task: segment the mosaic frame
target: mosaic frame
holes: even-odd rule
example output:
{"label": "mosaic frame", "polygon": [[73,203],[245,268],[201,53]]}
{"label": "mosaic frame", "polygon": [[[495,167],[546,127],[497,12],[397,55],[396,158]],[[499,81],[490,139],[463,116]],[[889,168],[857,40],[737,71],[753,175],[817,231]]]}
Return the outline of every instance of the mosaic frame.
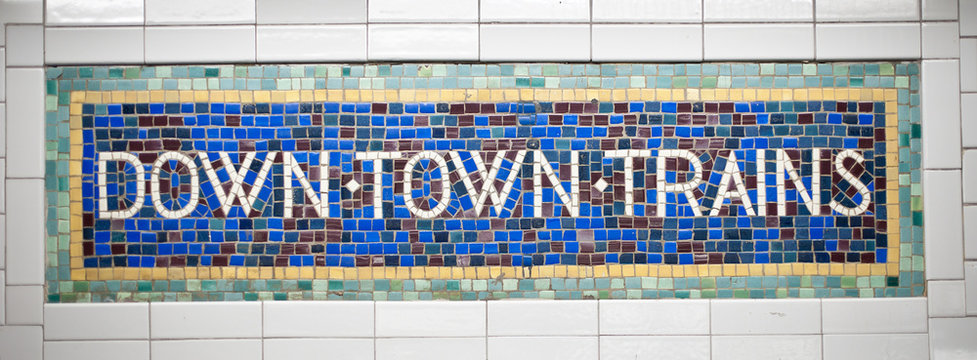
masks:
{"label": "mosaic frame", "polygon": [[[773,64],[726,63],[722,64],[477,64],[182,66],[138,67],[56,67],[47,69],[46,155],[48,302],[331,299],[398,300],[529,298],[742,298],[923,296],[924,290],[920,172],[919,71],[918,63],[871,63]],[[71,240],[82,228],[76,216],[80,201],[78,155],[81,136],[77,119],[82,103],[168,101],[214,101],[232,98],[277,102],[298,101],[517,101],[550,101],[561,100],[613,102],[641,99],[703,101],[770,101],[845,100],[884,101],[892,122],[886,129],[888,140],[898,144],[898,165],[887,178],[894,198],[898,198],[899,210],[888,215],[900,238],[890,246],[890,261],[882,267],[865,264],[633,265],[501,267],[497,266],[458,268],[419,267],[411,268],[289,268],[82,269],[76,256],[80,246]]]}

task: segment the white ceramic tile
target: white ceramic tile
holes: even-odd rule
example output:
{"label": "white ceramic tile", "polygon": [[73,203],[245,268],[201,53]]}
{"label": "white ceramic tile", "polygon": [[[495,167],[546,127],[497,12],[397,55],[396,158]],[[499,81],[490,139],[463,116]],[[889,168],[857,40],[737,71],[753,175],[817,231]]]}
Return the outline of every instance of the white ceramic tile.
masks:
{"label": "white ceramic tile", "polygon": [[[255,26],[206,26],[204,27],[146,27],[146,63],[181,63],[220,62],[255,62]],[[187,54],[193,54],[190,58]]]}
{"label": "white ceramic tile", "polygon": [[531,300],[521,301],[496,301],[488,302],[488,336],[536,335],[597,335],[598,329],[598,301],[535,301]]}
{"label": "white ceramic tile", "polygon": [[823,326],[823,334],[854,334],[877,333],[925,333],[927,329],[927,303],[925,298],[854,299],[835,298],[822,300]]}
{"label": "white ceramic tile", "polygon": [[924,238],[925,275],[928,280],[958,280],[963,278],[963,230],[962,215],[960,171],[956,170],[925,170],[923,176]]}
{"label": "white ceramic tile", "polygon": [[59,360],[63,359],[80,360],[149,360],[150,356],[150,348],[149,341],[46,341],[44,344],[44,351],[45,359],[50,360]]}
{"label": "white ceramic tile", "polygon": [[391,60],[478,60],[478,26],[473,24],[439,24],[409,25],[379,24],[369,25],[368,36],[368,57],[370,61]]}
{"label": "white ceramic tile", "polygon": [[[5,77],[6,63],[6,47],[0,47],[0,102],[4,102],[6,97],[5,93],[6,83]],[[3,116],[2,111],[0,111],[0,116]]]}
{"label": "white ceramic tile", "polygon": [[257,30],[257,61],[262,62],[283,61],[287,62],[302,61],[365,61],[367,53],[366,44],[366,25],[270,25],[266,26],[258,25]]}
{"label": "white ceramic tile", "polygon": [[48,25],[58,26],[64,25],[144,25],[144,0],[46,0],[46,21]]}
{"label": "white ceramic tile", "polygon": [[43,20],[43,0],[25,0],[21,1],[2,1],[3,8],[0,12],[0,46],[4,46],[5,42],[5,30],[7,24],[22,23],[32,23],[40,24]]}
{"label": "white ceramic tile", "polygon": [[755,0],[739,1],[717,0],[704,0],[704,22],[748,22],[759,21],[786,22],[813,21],[813,0]]}
{"label": "white ceramic tile", "polygon": [[6,319],[5,314],[6,304],[6,274],[4,270],[0,270],[0,326],[6,325]]}
{"label": "white ceramic tile", "polygon": [[967,315],[977,315],[977,261],[967,261],[965,264],[965,271],[966,303]]}
{"label": "white ceramic tile", "polygon": [[962,130],[963,138],[963,146],[968,147],[977,147],[977,93],[965,93],[960,96]]}
{"label": "white ceramic tile", "polygon": [[702,18],[702,5],[701,0],[592,0],[592,6],[593,22],[700,22]]}
{"label": "white ceramic tile", "polygon": [[43,308],[44,296],[44,288],[40,285],[18,286],[12,286],[8,285],[6,289],[6,323],[10,325],[40,325],[44,324]]}
{"label": "white ceramic tile", "polygon": [[963,153],[962,168],[963,174],[963,203],[977,203],[977,150],[965,150]]}
{"label": "white ceramic tile", "polygon": [[[5,188],[6,178],[6,158],[0,158],[0,189]],[[6,194],[4,191],[0,191],[0,213],[6,213]],[[2,245],[5,241],[0,238],[0,245]],[[0,230],[2,230],[2,226],[5,224],[0,224]],[[0,265],[3,265],[3,261],[0,261]],[[2,254],[1,250],[0,254]]]}
{"label": "white ceramic tile", "polygon": [[823,342],[824,359],[839,360],[907,360],[926,359],[929,353],[928,344],[928,338],[926,334],[847,334],[845,335],[824,335]]}
{"label": "white ceramic tile", "polygon": [[[0,269],[4,269],[6,266],[6,215],[0,215]],[[6,281],[0,281],[0,284],[4,284]],[[5,189],[5,185],[4,187],[0,189]],[[1,191],[2,192],[5,194],[5,191]]]}
{"label": "white ceramic tile", "polygon": [[361,23],[365,23],[367,18],[367,0],[332,0],[328,1],[314,0],[256,0],[257,24],[282,24]]}
{"label": "white ceramic tile", "polygon": [[282,360],[309,359],[322,357],[324,352],[328,353],[328,357],[333,359],[356,360],[374,360],[374,339],[323,339],[265,339],[263,347],[264,360]]}
{"label": "white ceramic tile", "polygon": [[[374,333],[374,302],[345,302],[307,301],[300,302],[290,301],[288,302],[265,302],[263,312],[265,337],[372,337]],[[340,328],[335,324],[344,324]]]}
{"label": "white ceramic tile", "polygon": [[174,24],[252,24],[256,23],[255,0],[210,0],[206,1],[188,0],[145,0],[146,24],[151,25]]}
{"label": "white ceramic tile", "polygon": [[977,317],[969,317],[967,318],[935,318],[930,320],[930,349],[931,359],[938,360],[971,360],[977,358],[977,341],[974,341],[974,334],[977,334]]}
{"label": "white ceramic tile", "polygon": [[[594,62],[608,61],[702,61],[702,29],[701,25],[680,24],[646,25],[620,24],[593,24],[591,44]],[[669,43],[668,51],[661,51],[661,43]]]}
{"label": "white ceramic tile", "polygon": [[138,63],[144,62],[144,30],[140,27],[107,27],[89,28],[67,27],[65,28],[50,28],[46,29],[45,52],[45,59],[48,64],[97,64]]}
{"label": "white ceramic tile", "polygon": [[43,360],[43,351],[42,346],[43,342],[41,326],[0,326],[0,359],[29,360]]}
{"label": "white ceramic tile", "polygon": [[376,336],[385,337],[415,337],[486,336],[486,306],[484,302],[376,302]]}
{"label": "white ceramic tile", "polygon": [[814,24],[766,24],[762,25],[728,24],[706,24],[704,28],[704,57],[707,61],[716,60],[814,60]]}
{"label": "white ceramic tile", "polygon": [[369,22],[477,22],[479,14],[478,0],[456,0],[450,1],[428,0],[371,0],[369,4]]}
{"label": "white ceramic tile", "polygon": [[960,48],[958,23],[954,22],[927,22],[922,24],[922,53],[924,58],[958,58],[960,55]]}
{"label": "white ceramic tile", "polygon": [[799,360],[821,360],[821,335],[765,335],[763,336],[713,336],[712,341],[712,360],[776,360],[784,359]]}
{"label": "white ceramic tile", "polygon": [[[968,92],[977,92],[977,39],[969,38],[960,39],[960,59],[961,91]],[[977,139],[973,139],[973,141],[977,141]]]}
{"label": "white ceramic tile", "polygon": [[261,303],[253,302],[204,302],[182,303],[157,303],[151,303],[150,311],[151,319],[151,337],[155,339],[218,338],[238,338],[261,337]]}
{"label": "white ceramic tile", "polygon": [[952,169],[961,167],[961,146],[960,135],[961,131],[959,85],[959,64],[957,60],[925,60],[922,64],[921,89],[921,120],[924,131],[922,135],[923,155],[923,161],[922,165],[924,169]]}
{"label": "white ceramic tile", "polygon": [[90,304],[44,304],[45,328],[45,340],[86,340],[90,339],[103,340],[136,340],[149,338],[149,303],[131,303],[109,304],[94,303]]}
{"label": "white ceramic tile", "polygon": [[815,4],[816,19],[820,22],[833,21],[883,21],[906,20],[919,20],[919,5],[918,0],[861,0],[857,1],[841,0],[818,0]]}
{"label": "white ceramic tile", "polygon": [[920,28],[919,24],[895,23],[874,23],[870,24],[816,24],[816,52],[818,60],[892,59],[918,58],[921,54],[920,47]]}
{"label": "white ceramic tile", "polygon": [[376,341],[375,360],[486,360],[486,338],[378,338]]}
{"label": "white ceramic tile", "polygon": [[963,280],[946,280],[942,281],[927,281],[927,294],[930,317],[963,317],[966,313],[965,288],[965,284]]}
{"label": "white ceramic tile", "polygon": [[7,25],[6,66],[39,66],[43,65],[44,38],[43,27],[40,25]]}
{"label": "white ceramic tile", "polygon": [[684,300],[663,300],[649,301],[627,300],[601,300],[600,305],[600,335],[709,335],[709,315],[710,309],[708,300]]}
{"label": "white ceramic tile", "polygon": [[765,300],[715,300],[711,302],[711,334],[734,335],[732,334],[819,334],[821,329],[820,318],[820,300],[810,299]]}
{"label": "white ceramic tile", "polygon": [[7,248],[6,273],[8,285],[40,285],[44,283],[44,207],[44,182],[40,179],[7,179],[6,186],[7,200],[18,205],[18,210],[7,214],[6,240]]}
{"label": "white ceramic tile", "polygon": [[964,206],[963,214],[964,218],[964,255],[965,259],[977,259],[977,206]]}
{"label": "white ceramic tile", "polygon": [[922,0],[922,20],[956,20],[957,18],[958,0]]}
{"label": "white ceramic tile", "polygon": [[596,360],[599,356],[597,336],[588,336],[584,337],[488,337],[488,359],[550,359],[573,360]]}
{"label": "white ceramic tile", "polygon": [[588,61],[590,57],[590,25],[554,24],[550,25],[500,24],[481,25],[480,36],[480,61],[514,61],[519,60],[548,61]]}
{"label": "white ceramic tile", "polygon": [[600,336],[600,360],[607,360],[662,359],[703,360],[710,360],[710,336]]}
{"label": "white ceramic tile", "polygon": [[586,0],[541,0],[533,1],[511,0],[480,0],[480,17],[482,22],[504,22],[508,21],[515,22],[586,22],[590,20],[590,2]]}
{"label": "white ceramic tile", "polygon": [[961,36],[973,36],[977,35],[977,0],[960,0],[959,5],[959,12]]}
{"label": "white ceramic tile", "polygon": [[262,360],[262,343],[260,339],[237,339],[235,340],[169,340],[165,341],[155,340],[151,344],[151,359],[156,360],[214,359]]}
{"label": "white ceramic tile", "polygon": [[42,178],[44,174],[44,106],[45,102],[44,81],[44,75],[42,69],[7,69],[6,76],[6,83],[8,88],[15,88],[19,90],[8,94],[6,110],[7,126],[18,131],[7,133],[8,156],[7,169],[7,176],[15,178],[29,177],[34,178]]}

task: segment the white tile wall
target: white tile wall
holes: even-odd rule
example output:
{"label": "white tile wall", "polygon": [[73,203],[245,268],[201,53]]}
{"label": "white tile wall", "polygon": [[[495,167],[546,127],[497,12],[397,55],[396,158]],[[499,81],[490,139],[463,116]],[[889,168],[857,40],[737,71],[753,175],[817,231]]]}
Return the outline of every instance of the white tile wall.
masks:
{"label": "white tile wall", "polygon": [[959,171],[951,170],[949,171],[925,171],[923,175],[923,188],[927,196],[923,198],[924,215],[924,253],[927,259],[934,259],[925,263],[925,274],[927,279],[946,279],[951,280],[962,279],[963,273],[962,263],[963,243],[962,205],[960,201],[962,195],[959,190],[961,186]]}
{"label": "white tile wall", "polygon": [[8,284],[6,291],[6,323],[12,325],[40,325],[44,324],[43,310],[44,292],[43,286],[39,285],[28,285],[12,286]]}
{"label": "white tile wall", "polygon": [[43,203],[35,200],[43,198],[43,180],[37,179],[7,179],[6,190],[10,202],[20,204],[18,211],[7,213],[8,224],[6,237],[7,241],[6,281],[7,285],[43,285],[44,267],[44,218]]}
{"label": "white tile wall", "polygon": [[710,359],[710,351],[711,345],[709,336],[601,336],[600,341],[600,360],[663,359],[706,360]]}
{"label": "white tile wall", "polygon": [[5,29],[7,24],[21,24],[25,23],[38,24],[42,23],[43,19],[43,0],[8,1],[2,3],[2,11],[0,11],[0,46],[5,45]]}
{"label": "white tile wall", "polygon": [[925,298],[846,299],[822,299],[822,325],[824,334],[905,333],[925,333],[927,329],[927,302]]}
{"label": "white tile wall", "polygon": [[7,177],[28,178],[43,178],[44,166],[43,139],[44,123],[35,119],[43,119],[44,105],[44,85],[43,71],[39,69],[8,69],[6,73],[6,80],[8,84],[16,84],[17,91],[10,93],[7,100],[6,112],[7,124],[12,128],[19,129],[16,133],[7,133],[8,156]]}
{"label": "white tile wall", "polygon": [[449,1],[427,0],[371,0],[369,4],[369,22],[477,22],[479,15],[479,0],[459,0]]}
{"label": "white tile wall", "polygon": [[777,360],[781,359],[804,360],[821,360],[821,335],[769,335],[767,336],[713,336],[712,341],[712,360],[743,360],[747,359],[760,360]]}
{"label": "white tile wall", "polygon": [[432,60],[468,60],[472,61],[478,59],[478,26],[471,24],[427,24],[423,25],[401,24],[378,24],[369,26],[368,33],[368,57],[370,61],[377,61],[415,59],[421,57],[428,58]]}
{"label": "white tile wall", "polygon": [[258,25],[257,30],[257,58],[258,62],[347,61],[365,61],[367,57],[366,39],[367,35],[366,25]]}
{"label": "white tile wall", "polygon": [[965,360],[977,358],[977,342],[974,341],[974,334],[977,334],[977,318],[973,317],[966,318],[935,318],[930,320],[930,333],[931,359],[938,360]]}
{"label": "white tile wall", "polygon": [[230,338],[260,338],[262,333],[261,303],[253,302],[230,303],[224,302],[193,302],[165,303],[157,302],[150,305],[150,334],[152,339]]}
{"label": "white tile wall", "polygon": [[590,360],[599,358],[598,336],[587,336],[585,337],[489,337],[487,343],[487,353],[489,359],[543,359]]}
{"label": "white tile wall", "polygon": [[70,25],[141,25],[145,23],[144,8],[144,0],[46,0],[46,23],[51,26]]}
{"label": "white tile wall", "polygon": [[145,0],[145,8],[146,24],[151,25],[178,24],[254,24],[256,20],[255,1],[227,0],[210,0],[206,1],[186,0]]}
{"label": "white tile wall", "polygon": [[[305,302],[289,301],[287,302],[265,302],[263,310],[264,337],[293,337],[297,338],[328,337],[344,338],[349,337],[374,337],[374,302],[331,302],[321,301]],[[344,324],[340,328],[337,324]]]}
{"label": "white tile wall", "polygon": [[960,95],[962,129],[963,139],[963,146],[968,147],[977,147],[977,94],[973,93],[968,93]]}
{"label": "white tile wall", "polygon": [[6,59],[7,66],[41,66],[43,63],[44,35],[42,25],[11,25],[7,27],[8,42],[6,45],[7,50]]}
{"label": "white tile wall", "polygon": [[921,54],[920,45],[920,25],[913,23],[866,23],[852,24],[816,24],[816,52],[818,60],[891,59],[919,58]]}
{"label": "white tile wall", "polygon": [[6,311],[6,274],[4,270],[0,270],[0,326],[6,325],[6,319],[5,315]]}
{"label": "white tile wall", "polygon": [[48,340],[86,340],[93,339],[116,340],[149,340],[149,303],[101,304],[44,304],[44,314],[45,318],[44,337]]}
{"label": "white tile wall", "polygon": [[922,20],[955,20],[959,17],[957,15],[958,4],[958,0],[922,0]]}
{"label": "white tile wall", "polygon": [[679,300],[634,301],[626,300],[612,300],[600,302],[600,335],[708,335],[710,331],[710,306],[708,300],[700,300],[683,299]]}
{"label": "white tile wall", "polygon": [[702,18],[702,0],[592,0],[592,13],[594,22],[700,22]]}
{"label": "white tile wall", "polygon": [[[702,25],[680,24],[648,25],[644,24],[595,24],[592,29],[591,45],[592,49],[592,61],[597,62],[624,61],[702,61]],[[661,47],[661,43],[669,43],[667,50]]]}
{"label": "white tile wall", "polygon": [[[6,47],[0,47],[0,102],[4,101],[6,97],[5,93],[6,83],[5,76],[6,70],[5,72],[6,66]],[[0,111],[1,114],[4,111]]]}
{"label": "white tile wall", "polygon": [[962,167],[963,177],[963,203],[977,203],[977,150],[965,150],[963,153]]}
{"label": "white tile wall", "polygon": [[[187,27],[147,27],[145,31],[146,55],[146,63],[250,62],[255,62],[255,26],[189,26]],[[186,54],[194,54],[190,59]]]}
{"label": "white tile wall", "polygon": [[175,340],[151,341],[151,359],[157,360],[215,359],[256,360],[262,360],[262,343],[260,339],[235,339],[231,340]]}
{"label": "white tile wall", "polygon": [[973,36],[977,35],[977,1],[973,0],[960,0],[959,5],[959,14],[960,20],[961,36]]}
{"label": "white tile wall", "polygon": [[514,301],[495,301],[487,303],[488,319],[487,331],[489,336],[526,336],[543,334],[548,335],[598,335],[598,301],[586,301],[558,302],[525,300],[527,301]]}
{"label": "white tile wall", "polygon": [[926,22],[922,24],[922,53],[924,58],[958,58],[960,55],[960,45],[958,23],[954,22]]}
{"label": "white tile wall", "polygon": [[[973,92],[977,91],[977,39],[970,38],[966,39],[960,39],[960,59],[961,91],[968,92]],[[972,113],[967,115],[973,115]]]}
{"label": "white tile wall", "polygon": [[150,360],[150,346],[149,341],[46,341],[44,344],[44,358],[50,360]]}
{"label": "white tile wall", "polygon": [[820,301],[812,299],[752,300],[731,300],[711,301],[711,333],[723,335],[758,334],[821,334],[821,314]]}
{"label": "white tile wall", "polygon": [[706,61],[727,60],[744,60],[748,59],[763,60],[813,60],[815,56],[814,49],[814,24],[741,25],[737,24],[706,24],[704,28],[704,57]]}
{"label": "white tile wall", "polygon": [[977,315],[977,261],[967,261],[965,263],[966,303],[967,315]]}
{"label": "white tile wall", "polygon": [[977,206],[964,206],[964,259],[977,259]]}
{"label": "white tile wall", "polygon": [[296,338],[294,339],[265,339],[263,343],[263,350],[264,360],[285,360],[304,359],[320,357],[327,353],[329,358],[349,360],[374,360],[374,339],[353,339],[349,338],[339,339],[308,338],[302,339]]}
{"label": "white tile wall", "polygon": [[480,21],[489,22],[585,22],[590,21],[590,4],[588,0],[542,0],[532,1],[510,0],[480,0]]}
{"label": "white tile wall", "polygon": [[704,0],[704,20],[708,22],[788,22],[813,21],[814,10],[813,6],[814,0],[753,0],[739,1],[717,0]]}
{"label": "white tile wall", "polygon": [[332,0],[328,1],[314,0],[256,0],[257,24],[311,24],[334,23],[365,23],[367,19],[367,0]]}
{"label": "white tile wall", "polygon": [[823,340],[824,359],[841,360],[902,360],[925,359],[929,356],[928,338],[926,334],[847,334],[843,335],[824,335]]}
{"label": "white tile wall", "polygon": [[45,59],[48,64],[100,64],[141,63],[145,62],[144,31],[142,27],[108,27],[90,28],[67,27],[63,28],[49,28],[45,30]]}
{"label": "white tile wall", "polygon": [[920,20],[918,0],[862,0],[858,1],[836,0],[818,0],[815,4],[816,17],[818,21],[880,21],[903,20]]}
{"label": "white tile wall", "polygon": [[0,358],[4,359],[27,360],[42,360],[43,356],[43,349],[42,330],[41,326],[0,326]]}
{"label": "white tile wall", "polygon": [[926,130],[922,133],[923,151],[923,168],[928,169],[951,169],[960,167],[960,157],[961,151],[959,130],[960,126],[960,98],[956,95],[959,90],[959,65],[957,60],[925,60],[922,65],[922,71],[925,75],[921,79],[921,99],[922,125]]}
{"label": "white tile wall", "polygon": [[436,337],[432,338],[376,338],[375,360],[486,360],[486,340],[482,338],[459,338]]}
{"label": "white tile wall", "polygon": [[966,315],[965,284],[963,280],[953,280],[951,281],[929,281],[927,289],[929,310],[929,317],[962,317]]}
{"label": "white tile wall", "polygon": [[486,336],[486,302],[376,302],[376,337],[443,337]]}
{"label": "white tile wall", "polygon": [[586,61],[590,59],[590,25],[554,24],[550,25],[528,24],[489,24],[480,26],[480,61],[515,61],[533,59],[559,61]]}
{"label": "white tile wall", "polygon": [[5,268],[6,264],[6,215],[0,215],[0,269]]}

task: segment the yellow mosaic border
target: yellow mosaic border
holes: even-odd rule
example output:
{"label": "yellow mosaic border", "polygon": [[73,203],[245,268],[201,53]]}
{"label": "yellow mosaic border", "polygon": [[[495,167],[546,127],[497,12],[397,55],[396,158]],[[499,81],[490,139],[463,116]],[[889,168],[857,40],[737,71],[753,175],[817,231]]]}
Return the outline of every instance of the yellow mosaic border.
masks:
{"label": "yellow mosaic border", "polygon": [[[594,266],[572,265],[547,265],[528,268],[494,266],[472,267],[289,267],[247,267],[241,266],[162,268],[116,268],[100,269],[84,268],[82,254],[82,211],[81,180],[82,136],[81,124],[82,104],[170,102],[303,102],[307,101],[390,102],[431,101],[458,102],[544,101],[709,101],[881,101],[886,103],[886,149],[898,149],[897,90],[872,88],[734,89],[509,89],[359,90],[285,90],[263,91],[221,90],[85,91],[70,92],[70,211],[71,233],[69,247],[71,280],[175,280],[198,279],[322,279],[345,280],[396,279],[459,279],[586,278],[648,276],[670,278],[732,276],[779,276],[802,275],[843,276],[881,276],[898,274],[900,257],[899,202],[888,203],[888,262],[884,264],[821,264],[801,263],[779,264],[734,264],[712,265],[616,264]],[[898,151],[890,151],[887,155],[887,199],[898,199]]]}

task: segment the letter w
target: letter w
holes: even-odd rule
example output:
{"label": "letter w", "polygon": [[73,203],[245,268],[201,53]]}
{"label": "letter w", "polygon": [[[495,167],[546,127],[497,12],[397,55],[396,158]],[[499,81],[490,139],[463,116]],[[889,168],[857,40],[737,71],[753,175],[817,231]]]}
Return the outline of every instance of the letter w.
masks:
{"label": "letter w", "polygon": [[226,152],[218,152],[225,171],[232,184],[228,194],[225,193],[222,183],[212,165],[207,154],[203,152],[197,153],[225,216],[229,215],[235,197],[241,205],[245,214],[249,214],[259,193],[263,186],[277,153],[272,151],[267,153],[262,165],[249,194],[244,193],[243,184],[256,154],[255,152],[248,152],[239,169],[235,169],[234,165]]}

